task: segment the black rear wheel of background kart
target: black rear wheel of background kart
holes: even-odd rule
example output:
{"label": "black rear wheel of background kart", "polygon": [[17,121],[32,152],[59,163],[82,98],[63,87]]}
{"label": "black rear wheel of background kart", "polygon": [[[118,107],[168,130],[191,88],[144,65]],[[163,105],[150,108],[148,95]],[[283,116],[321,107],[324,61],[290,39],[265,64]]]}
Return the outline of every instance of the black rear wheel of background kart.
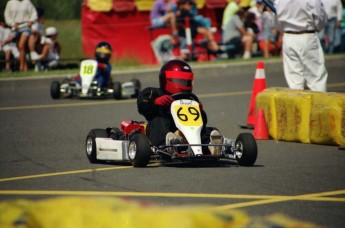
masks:
{"label": "black rear wheel of background kart", "polygon": [[61,94],[60,89],[60,83],[57,81],[53,81],[51,84],[50,90],[50,94],[53,99],[59,99]]}
{"label": "black rear wheel of background kart", "polygon": [[242,133],[238,135],[238,136],[235,143],[235,148],[236,158],[240,166],[252,166],[255,162],[257,158],[257,146],[256,141],[252,134],[248,133]]}
{"label": "black rear wheel of background kart", "polygon": [[135,93],[134,94],[133,96],[132,94],[132,98],[137,98],[141,90],[141,82],[137,79],[132,79],[131,81],[133,84]]}
{"label": "black rear wheel of background kart", "polygon": [[151,156],[151,152],[150,143],[148,138],[146,135],[139,133],[135,133],[131,138],[129,143],[128,154],[130,160],[132,165],[135,167],[146,167],[148,164],[150,160]]}
{"label": "black rear wheel of background kart", "polygon": [[120,82],[114,82],[113,87],[113,98],[116,99],[121,99],[122,97],[122,87]]}
{"label": "black rear wheel of background kart", "polygon": [[86,138],[85,145],[86,154],[91,164],[92,163],[96,163],[99,161],[96,156],[96,143],[95,139],[98,138],[107,138],[108,136],[108,134],[106,130],[102,129],[91,129]]}

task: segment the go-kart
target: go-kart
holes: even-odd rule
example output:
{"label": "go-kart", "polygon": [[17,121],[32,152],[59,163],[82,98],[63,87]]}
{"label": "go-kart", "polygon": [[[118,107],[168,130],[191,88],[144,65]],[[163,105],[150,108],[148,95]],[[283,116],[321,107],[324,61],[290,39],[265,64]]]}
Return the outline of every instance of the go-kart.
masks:
{"label": "go-kart", "polygon": [[98,64],[96,60],[89,59],[87,60],[83,60],[80,65],[80,71],[79,75],[81,80],[81,84],[71,78],[65,78],[60,82],[55,80],[51,82],[50,92],[52,99],[67,98],[72,98],[76,97],[81,98],[112,98],[116,99],[129,98],[137,97],[141,89],[141,82],[137,79],[133,79],[129,82],[119,83],[121,82],[113,82],[110,78],[108,88],[101,88],[97,81],[96,76]]}
{"label": "go-kart", "polygon": [[[255,163],[257,156],[257,144],[252,134],[248,133],[240,133],[236,140],[226,138],[221,135],[215,136],[221,139],[218,144],[202,144],[200,135],[203,124],[198,99],[194,94],[188,93],[180,93],[171,96],[176,100],[171,104],[170,111],[177,128],[183,136],[183,141],[172,140],[164,145],[152,146],[148,138],[145,134],[145,122],[129,120],[121,121],[120,128],[92,129],[87,135],[85,144],[86,154],[91,163],[96,163],[102,161],[129,161],[135,167],[144,167],[148,165],[151,159],[160,159],[164,161],[217,161],[220,159],[226,159],[237,160],[238,164],[242,166],[251,166]],[[218,153],[212,154],[207,150],[210,146],[214,146],[218,148]]]}

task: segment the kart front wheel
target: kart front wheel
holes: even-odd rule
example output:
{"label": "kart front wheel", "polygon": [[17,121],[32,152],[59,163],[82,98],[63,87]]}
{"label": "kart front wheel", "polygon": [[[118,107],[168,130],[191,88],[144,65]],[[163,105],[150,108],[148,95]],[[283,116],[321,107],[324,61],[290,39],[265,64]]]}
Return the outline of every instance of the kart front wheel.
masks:
{"label": "kart front wheel", "polygon": [[98,138],[107,138],[108,136],[108,134],[106,130],[102,129],[91,129],[86,138],[85,144],[86,154],[91,164],[92,163],[96,163],[100,160],[97,159],[96,153],[97,155],[96,147],[96,143],[95,139]]}
{"label": "kart front wheel", "polygon": [[51,97],[54,99],[59,99],[61,94],[60,89],[60,83],[57,81],[53,81],[51,84],[50,91]]}
{"label": "kart front wheel", "polygon": [[146,167],[148,164],[150,160],[151,156],[151,152],[150,143],[148,138],[145,134],[135,133],[131,138],[129,144],[128,154],[131,164],[135,167]]}
{"label": "kart front wheel", "polygon": [[120,82],[114,82],[113,87],[113,98],[116,99],[121,99],[122,97],[122,87]]}
{"label": "kart front wheel", "polygon": [[235,143],[235,152],[236,158],[240,166],[252,166],[255,162],[257,158],[257,146],[256,141],[252,134],[248,133],[242,133],[238,135],[238,136]]}

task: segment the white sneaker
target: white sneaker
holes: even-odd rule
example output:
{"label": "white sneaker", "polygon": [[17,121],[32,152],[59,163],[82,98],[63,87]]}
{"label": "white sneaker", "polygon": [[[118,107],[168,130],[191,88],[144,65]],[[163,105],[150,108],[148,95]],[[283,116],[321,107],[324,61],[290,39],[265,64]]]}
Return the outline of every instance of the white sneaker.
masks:
{"label": "white sneaker", "polygon": [[[210,135],[210,144],[222,144],[223,142],[223,137],[218,130],[213,130]],[[221,153],[222,146],[208,146],[208,148],[210,151],[212,155],[220,155]]]}
{"label": "white sneaker", "polygon": [[30,57],[32,61],[40,60],[42,57],[42,55],[39,55],[37,52],[33,51],[34,52],[30,52]]}
{"label": "white sneaker", "polygon": [[243,59],[250,59],[251,57],[251,52],[247,51],[245,51],[243,57]]}

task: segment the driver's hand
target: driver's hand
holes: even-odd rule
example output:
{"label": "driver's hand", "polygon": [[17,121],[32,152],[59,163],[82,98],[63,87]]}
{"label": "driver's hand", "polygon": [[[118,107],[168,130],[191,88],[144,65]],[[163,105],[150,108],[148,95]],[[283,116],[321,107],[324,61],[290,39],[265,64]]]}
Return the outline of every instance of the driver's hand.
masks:
{"label": "driver's hand", "polygon": [[162,106],[166,107],[171,105],[171,104],[174,100],[171,96],[167,95],[162,95],[164,96],[161,96],[155,99],[154,102],[155,105]]}
{"label": "driver's hand", "polygon": [[106,65],[105,63],[98,63],[98,67],[97,65],[98,69],[105,70],[107,66]]}

